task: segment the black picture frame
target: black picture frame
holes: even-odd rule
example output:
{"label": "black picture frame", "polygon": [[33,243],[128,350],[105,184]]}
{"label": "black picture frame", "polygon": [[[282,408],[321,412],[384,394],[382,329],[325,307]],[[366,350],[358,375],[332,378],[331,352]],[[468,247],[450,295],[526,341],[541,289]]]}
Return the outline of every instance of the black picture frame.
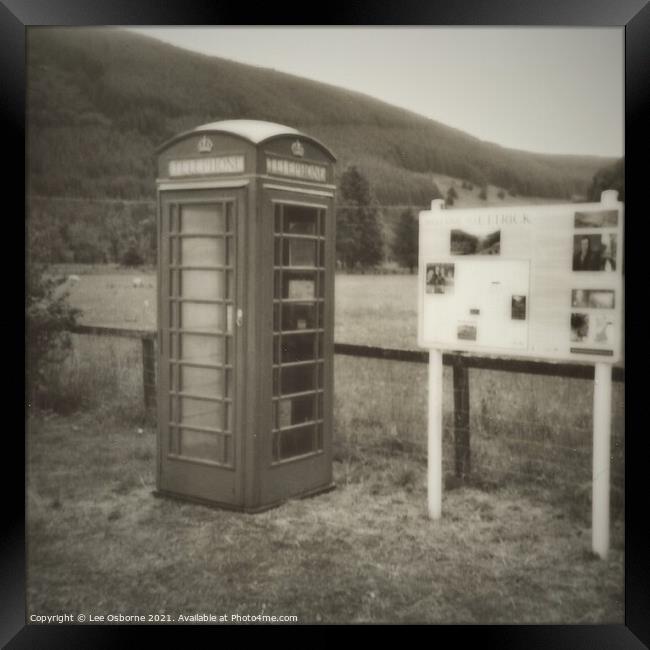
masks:
{"label": "black picture frame", "polygon": [[[25,160],[25,29],[38,25],[248,25],[252,14],[259,25],[339,25],[620,26],[625,28],[626,200],[626,291],[637,296],[635,284],[644,272],[634,273],[640,250],[638,232],[645,217],[639,203],[646,189],[642,185],[647,168],[644,129],[649,109],[647,81],[650,77],[650,9],[644,0],[568,0],[542,3],[470,0],[434,4],[408,0],[381,3],[363,2],[326,5],[327,18],[314,20],[312,5],[282,8],[270,3],[252,7],[245,3],[140,0],[136,2],[88,0],[7,0],[0,7],[0,76],[5,147],[9,146],[5,191],[16,198],[16,205],[25,205],[25,177],[19,163]],[[641,365],[634,355],[639,327],[631,325],[636,319],[628,317],[626,331],[626,431],[626,476],[625,625],[557,626],[499,626],[443,627],[426,630],[429,643],[438,641],[441,635],[448,635],[455,643],[476,642],[487,647],[516,648],[642,648],[650,642],[650,566],[648,561],[647,488],[643,480],[647,455],[643,453],[643,430],[634,431],[632,423],[645,423],[648,417],[641,409],[642,399],[633,398],[634,384],[642,388],[643,381],[634,381]],[[25,476],[4,471],[6,503],[2,519],[0,643],[9,648],[102,648],[124,643],[141,628],[98,628],[90,626],[38,626],[25,624]],[[5,468],[25,466],[25,442],[7,423],[5,433]],[[3,319],[9,340],[24,341],[24,293],[10,286],[9,299],[23,317]],[[5,393],[11,416],[25,400],[24,383],[11,381]],[[5,212],[8,242],[24,241],[25,232],[10,211]],[[24,348],[10,345],[10,360],[16,359],[17,377],[24,376]],[[170,627],[147,628],[146,634],[170,634]],[[20,247],[11,244],[10,255],[16,250]]]}

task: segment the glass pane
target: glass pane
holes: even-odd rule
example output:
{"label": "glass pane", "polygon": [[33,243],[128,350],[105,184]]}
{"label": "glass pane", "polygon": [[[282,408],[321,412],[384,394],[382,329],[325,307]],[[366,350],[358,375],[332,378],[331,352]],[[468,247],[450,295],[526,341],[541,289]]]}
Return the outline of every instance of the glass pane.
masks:
{"label": "glass pane", "polygon": [[184,329],[218,331],[223,331],[225,327],[225,317],[223,305],[185,302],[181,303],[181,327]]}
{"label": "glass pane", "polygon": [[284,336],[282,342],[282,362],[290,362],[308,360],[314,358],[314,334],[293,334]]}
{"label": "glass pane", "polygon": [[280,364],[280,343],[279,336],[275,334],[273,341],[273,364]]}
{"label": "glass pane", "polygon": [[316,221],[317,209],[313,208],[300,206],[284,205],[284,233],[297,234],[316,234]]}
{"label": "glass pane", "polygon": [[181,423],[190,426],[195,426],[212,428],[221,430],[223,428],[224,416],[224,405],[220,402],[215,402],[211,401],[186,398],[181,398]]}
{"label": "glass pane", "polygon": [[283,282],[284,286],[283,297],[290,299],[313,300],[315,297],[315,281],[314,274],[297,274],[294,272],[289,272],[285,271],[283,277]]}
{"label": "glass pane", "polygon": [[274,276],[274,298],[279,299],[282,297],[281,287],[282,289],[281,280],[281,271],[275,271]]}
{"label": "glass pane", "polygon": [[282,432],[280,445],[281,451],[281,458],[284,459],[299,455],[305,454],[315,450],[314,439],[314,425],[292,430]]}
{"label": "glass pane", "polygon": [[232,431],[232,416],[233,410],[231,404],[227,403],[224,403],[225,421],[221,426],[227,431]]}
{"label": "glass pane", "polygon": [[273,330],[277,332],[278,331],[280,330],[280,305],[276,304],[273,307]]}
{"label": "glass pane", "polygon": [[310,421],[315,419],[314,406],[314,398],[311,394],[307,396],[299,397],[292,399],[284,399],[276,402],[277,413],[276,426],[279,428],[285,428],[294,425]]}
{"label": "glass pane", "polygon": [[189,237],[181,240],[181,264],[185,266],[222,266],[226,264],[225,247],[225,240],[221,238],[211,238]]}
{"label": "glass pane", "polygon": [[191,334],[181,334],[181,358],[186,361],[196,361],[204,363],[208,363],[221,364],[225,363],[225,340],[221,337],[210,336]]}
{"label": "glass pane", "polygon": [[195,367],[182,365],[180,368],[181,380],[181,388],[182,392],[211,397],[219,397],[223,396],[223,371],[218,369]]}
{"label": "glass pane", "polygon": [[181,454],[184,456],[220,462],[222,460],[220,452],[219,435],[211,433],[187,430],[181,430]]}
{"label": "glass pane", "polygon": [[170,263],[175,264],[180,264],[179,249],[179,241],[177,237],[170,237]]}
{"label": "glass pane", "polygon": [[190,298],[212,300],[220,300],[225,298],[225,284],[223,271],[212,271],[187,270],[181,271],[182,283],[182,298]]}
{"label": "glass pane", "polygon": [[179,422],[180,416],[179,399],[176,397],[170,397],[170,421],[175,423]]}
{"label": "glass pane", "polygon": [[227,231],[232,233],[233,228],[233,224],[234,204],[230,202],[226,204],[226,222],[225,226]]}
{"label": "glass pane", "polygon": [[314,388],[314,366],[311,364],[301,366],[291,366],[282,368],[282,376],[281,380],[282,388],[282,394],[290,394],[313,390]]}
{"label": "glass pane", "polygon": [[284,254],[285,258],[284,262],[284,266],[305,266],[314,267],[316,264],[316,242],[304,239],[295,239],[287,238],[284,245],[285,249]]}
{"label": "glass pane", "polygon": [[275,230],[276,234],[281,232],[281,222],[282,206],[276,203],[274,211]]}
{"label": "glass pane", "polygon": [[282,305],[282,329],[286,331],[306,329],[312,329],[315,325],[315,310],[313,304],[290,303]]}
{"label": "glass pane", "polygon": [[282,239],[279,237],[275,237],[274,250],[274,266],[282,266]]}
{"label": "glass pane", "polygon": [[232,397],[232,391],[231,393],[232,383],[232,373],[231,369],[225,369],[225,388],[224,397]]}
{"label": "glass pane", "polygon": [[280,435],[282,434],[275,432],[272,437],[272,457],[274,462],[280,460]]}
{"label": "glass pane", "polygon": [[230,300],[235,300],[235,291],[234,272],[230,271],[226,271],[227,281],[227,293],[226,298]]}
{"label": "glass pane", "polygon": [[211,205],[187,205],[182,207],[181,222],[181,233],[222,233],[225,229],[225,222],[222,204],[213,204]]}

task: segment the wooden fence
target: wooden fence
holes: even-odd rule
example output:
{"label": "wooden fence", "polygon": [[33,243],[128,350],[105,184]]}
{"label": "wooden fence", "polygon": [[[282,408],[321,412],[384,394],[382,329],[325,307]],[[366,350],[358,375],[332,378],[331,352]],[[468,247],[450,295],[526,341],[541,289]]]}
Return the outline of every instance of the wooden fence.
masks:
{"label": "wooden fence", "polygon": [[[529,374],[594,380],[594,366],[586,364],[481,356],[465,353],[455,352],[443,354],[443,364],[453,368],[455,473],[458,478],[466,478],[471,471],[470,438],[470,389],[468,369],[472,368]],[[147,413],[153,414],[156,406],[156,359],[155,344],[158,332],[151,330],[126,329],[83,325],[78,325],[71,331],[76,334],[140,339],[142,347],[142,367],[144,406]],[[341,343],[334,343],[335,354],[391,361],[428,364],[429,359],[428,351],[399,349]],[[612,381],[625,382],[624,367],[614,366],[612,370]]]}

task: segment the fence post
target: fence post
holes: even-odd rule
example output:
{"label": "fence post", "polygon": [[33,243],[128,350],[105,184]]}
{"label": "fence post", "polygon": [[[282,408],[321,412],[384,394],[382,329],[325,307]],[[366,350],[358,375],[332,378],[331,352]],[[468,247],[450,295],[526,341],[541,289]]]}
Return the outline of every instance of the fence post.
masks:
{"label": "fence post", "polygon": [[468,370],[463,356],[459,355],[454,357],[453,370],[454,418],[455,476],[463,481],[468,478],[471,470],[471,458],[469,416],[469,385]]}
{"label": "fence post", "polygon": [[443,386],[443,356],[441,350],[429,349],[428,395],[428,433],[427,456],[427,474],[428,514],[431,519],[441,519],[443,477],[442,454],[442,424],[443,412],[442,408]]}
{"label": "fence post", "polygon": [[155,360],[154,341],[153,337],[142,337],[142,357],[143,379],[144,404],[147,415],[153,414],[156,406],[156,381]]}

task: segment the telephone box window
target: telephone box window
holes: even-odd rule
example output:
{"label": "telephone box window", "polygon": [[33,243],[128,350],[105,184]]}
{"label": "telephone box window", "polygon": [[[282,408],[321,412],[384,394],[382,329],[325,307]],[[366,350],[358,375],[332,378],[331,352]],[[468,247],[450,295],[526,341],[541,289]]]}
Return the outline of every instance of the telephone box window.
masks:
{"label": "telephone box window", "polygon": [[323,393],[322,372],[323,348],[318,343],[318,336],[322,336],[324,317],[324,293],[320,286],[324,281],[321,270],[324,266],[324,210],[314,207],[277,203],[275,207],[274,270],[274,363],[273,384],[274,406],[272,449],[272,462],[279,462],[298,456],[315,453],[322,449],[322,408]]}
{"label": "telephone box window", "polygon": [[172,393],[169,412],[170,426],[169,452],[183,457],[229,465],[233,460],[230,454],[231,410],[227,401],[230,391],[231,374],[226,367],[232,334],[232,299],[234,292],[232,202],[218,202],[173,206],[170,210],[170,228],[168,236],[169,274],[168,314],[171,320],[169,382]]}

